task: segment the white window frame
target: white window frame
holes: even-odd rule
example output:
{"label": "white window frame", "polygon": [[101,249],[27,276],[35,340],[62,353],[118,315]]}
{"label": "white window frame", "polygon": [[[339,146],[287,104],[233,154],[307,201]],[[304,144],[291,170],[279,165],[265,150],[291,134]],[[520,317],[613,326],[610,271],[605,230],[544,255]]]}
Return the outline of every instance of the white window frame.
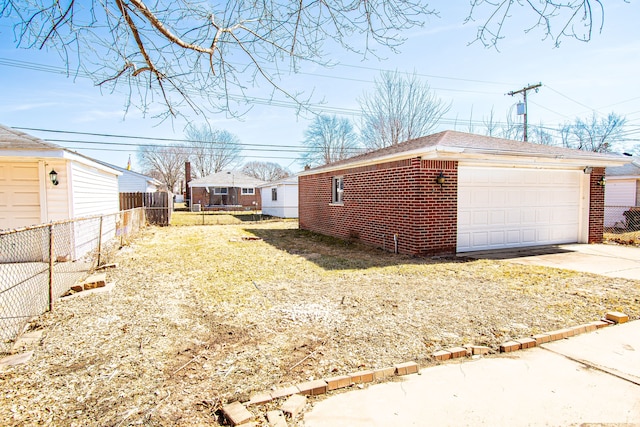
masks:
{"label": "white window frame", "polygon": [[228,187],[214,187],[214,195],[228,195]]}
{"label": "white window frame", "polygon": [[344,176],[336,176],[332,178],[332,204],[342,205],[344,202]]}
{"label": "white window frame", "polygon": [[255,195],[255,188],[242,188],[241,190],[241,194],[244,195]]}

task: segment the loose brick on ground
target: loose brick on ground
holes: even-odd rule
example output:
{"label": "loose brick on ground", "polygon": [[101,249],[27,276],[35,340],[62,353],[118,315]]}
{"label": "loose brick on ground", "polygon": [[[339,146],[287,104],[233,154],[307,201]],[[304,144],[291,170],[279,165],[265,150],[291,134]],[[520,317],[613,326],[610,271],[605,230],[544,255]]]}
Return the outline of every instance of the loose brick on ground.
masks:
{"label": "loose brick on ground", "polygon": [[433,353],[432,356],[435,360],[438,360],[443,361],[451,359],[452,356],[450,352],[445,350],[441,350]]}
{"label": "loose brick on ground", "polygon": [[613,311],[612,312],[608,312],[605,317],[606,319],[620,324],[625,323],[629,321],[629,316],[624,313]]}
{"label": "loose brick on ground", "polygon": [[574,326],[570,328],[573,332],[574,334],[574,336],[586,333],[586,329],[585,325],[577,325],[579,326]]}
{"label": "loose brick on ground", "polygon": [[106,273],[97,273],[90,276],[84,280],[83,286],[85,290],[93,289],[106,286]]}
{"label": "loose brick on ground", "polygon": [[520,343],[513,341],[509,341],[500,345],[500,352],[511,352],[519,350],[521,346]]}
{"label": "loose brick on ground", "polygon": [[588,333],[593,332],[597,330],[597,326],[592,322],[593,323],[586,324],[584,325],[586,333]]}
{"label": "loose brick on ground", "polygon": [[378,380],[393,376],[395,375],[395,367],[388,367],[386,368],[380,368],[373,371],[374,376],[374,380]]}
{"label": "loose brick on ground", "polygon": [[515,342],[519,343],[521,349],[526,349],[531,348],[536,346],[536,340],[532,338],[519,338],[521,339],[516,339]]}
{"label": "loose brick on ground", "polygon": [[394,366],[396,374],[402,376],[402,375],[406,375],[413,374],[418,372],[418,367],[417,363],[413,362],[407,362],[399,364],[398,364]]}
{"label": "loose brick on ground", "polygon": [[267,422],[268,420],[270,426],[273,427],[287,427],[287,423],[283,412],[279,410],[275,410],[267,412]]}
{"label": "loose brick on ground", "polygon": [[247,405],[258,405],[272,401],[273,399],[270,393],[261,393],[263,394],[252,395]]}
{"label": "loose brick on ground", "polygon": [[283,388],[275,390],[271,392],[271,397],[274,399],[285,397],[295,394],[299,392],[298,388],[295,386],[290,386],[292,387]]}
{"label": "loose brick on ground", "polygon": [[597,329],[600,329],[611,325],[611,323],[606,321],[600,320],[592,322],[591,323],[591,324],[596,326]]}
{"label": "loose brick on ground", "polygon": [[301,394],[308,395],[318,395],[323,394],[327,392],[327,383],[323,380],[315,380],[298,384],[297,387]]}
{"label": "loose brick on ground", "polygon": [[253,416],[240,402],[237,401],[230,404],[223,406],[222,410],[227,420],[233,425],[238,425],[246,423],[250,421]]}
{"label": "loose brick on ground", "polygon": [[491,350],[491,348],[487,346],[482,346],[472,345],[468,348],[472,351],[472,355],[484,355],[488,354]]}
{"label": "loose brick on ground", "polygon": [[338,376],[329,378],[325,380],[327,384],[327,388],[329,391],[338,389],[348,387],[352,385],[351,377],[345,375],[343,376]]}
{"label": "loose brick on ground", "polygon": [[542,344],[547,343],[551,341],[551,336],[548,334],[537,334],[532,337],[536,342],[537,347],[538,346]]}
{"label": "loose brick on ground", "polygon": [[287,399],[281,407],[281,410],[292,418],[294,418],[301,412],[305,405],[307,401],[306,397],[299,394],[294,394]]}
{"label": "loose brick on ground", "polygon": [[550,341],[554,341],[561,340],[565,338],[567,338],[567,330],[565,329],[559,329],[561,330],[557,330],[551,331],[547,333],[550,337]]}
{"label": "loose brick on ground", "polygon": [[453,347],[453,348],[446,349],[451,353],[451,357],[454,358],[458,358],[465,357],[467,356],[467,352],[465,348],[461,347]]}
{"label": "loose brick on ground", "polygon": [[363,370],[365,371],[360,371],[350,374],[350,377],[353,383],[356,384],[372,382],[373,380],[373,371],[369,370]]}

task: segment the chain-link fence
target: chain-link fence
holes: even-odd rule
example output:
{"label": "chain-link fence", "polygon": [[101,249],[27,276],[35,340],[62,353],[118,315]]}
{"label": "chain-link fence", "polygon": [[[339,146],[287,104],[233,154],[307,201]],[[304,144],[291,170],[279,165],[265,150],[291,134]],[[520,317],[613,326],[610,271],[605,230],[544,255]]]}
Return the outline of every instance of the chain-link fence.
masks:
{"label": "chain-link fence", "polygon": [[85,277],[95,268],[109,258],[109,254],[125,243],[132,235],[146,225],[145,212],[144,208],[137,208],[113,214],[51,223],[16,230],[0,231],[0,353],[9,353],[14,342],[19,336],[30,319],[52,309],[55,300],[66,293],[75,282]]}
{"label": "chain-link fence", "polygon": [[605,230],[609,232],[625,232],[640,231],[640,206],[605,206],[604,211],[604,222]]}

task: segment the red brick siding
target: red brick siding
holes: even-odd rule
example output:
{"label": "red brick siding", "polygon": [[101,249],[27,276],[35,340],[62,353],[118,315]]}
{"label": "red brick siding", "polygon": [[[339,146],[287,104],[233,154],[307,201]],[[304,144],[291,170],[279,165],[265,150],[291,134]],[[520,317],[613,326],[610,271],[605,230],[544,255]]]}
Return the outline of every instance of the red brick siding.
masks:
{"label": "red brick siding", "polygon": [[[192,188],[193,201],[194,205],[200,203],[205,210],[206,206],[211,204],[216,205],[221,205],[230,204],[231,196],[214,195],[212,189],[210,193],[206,192],[205,188],[200,187]],[[237,202],[236,204],[241,205],[245,208],[261,209],[261,203],[260,188],[254,188],[254,195],[242,195],[241,188],[237,188]],[[229,189],[230,192],[234,192],[235,190]],[[235,199],[235,193],[230,193],[234,195]]]}
{"label": "red brick siding", "polygon": [[[456,253],[457,217],[457,161],[433,161],[412,159],[299,177],[299,214],[300,228],[341,238],[354,238],[390,251],[394,251],[394,234],[398,239],[398,252],[417,255],[452,254]],[[332,180],[336,176],[344,176],[344,205],[331,205],[331,193]],[[436,183],[436,178],[442,171],[448,179],[442,187]]]}
{"label": "red brick siding", "polygon": [[590,195],[589,218],[589,230],[588,243],[602,243],[603,239],[604,223],[604,193],[605,187],[598,184],[605,174],[605,168],[593,168],[590,177]]}

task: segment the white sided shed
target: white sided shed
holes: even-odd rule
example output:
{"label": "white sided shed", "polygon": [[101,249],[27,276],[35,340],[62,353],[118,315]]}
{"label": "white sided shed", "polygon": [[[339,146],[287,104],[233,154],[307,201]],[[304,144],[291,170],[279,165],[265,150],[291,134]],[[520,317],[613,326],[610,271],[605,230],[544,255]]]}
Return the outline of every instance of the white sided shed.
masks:
{"label": "white sided shed", "polygon": [[[54,221],[115,213],[119,211],[118,186],[118,177],[121,173],[92,159],[25,133],[0,125],[0,229],[11,229]],[[57,174],[57,185],[52,182],[51,175],[52,170]]]}
{"label": "white sided shed", "polygon": [[261,188],[262,204],[262,214],[283,218],[298,218],[298,176],[286,178],[259,186]]}
{"label": "white sided shed", "polygon": [[626,221],[624,214],[629,208],[640,206],[640,160],[635,158],[632,162],[626,165],[617,167],[610,167],[606,169],[605,204],[605,227],[619,227],[624,225]]}

